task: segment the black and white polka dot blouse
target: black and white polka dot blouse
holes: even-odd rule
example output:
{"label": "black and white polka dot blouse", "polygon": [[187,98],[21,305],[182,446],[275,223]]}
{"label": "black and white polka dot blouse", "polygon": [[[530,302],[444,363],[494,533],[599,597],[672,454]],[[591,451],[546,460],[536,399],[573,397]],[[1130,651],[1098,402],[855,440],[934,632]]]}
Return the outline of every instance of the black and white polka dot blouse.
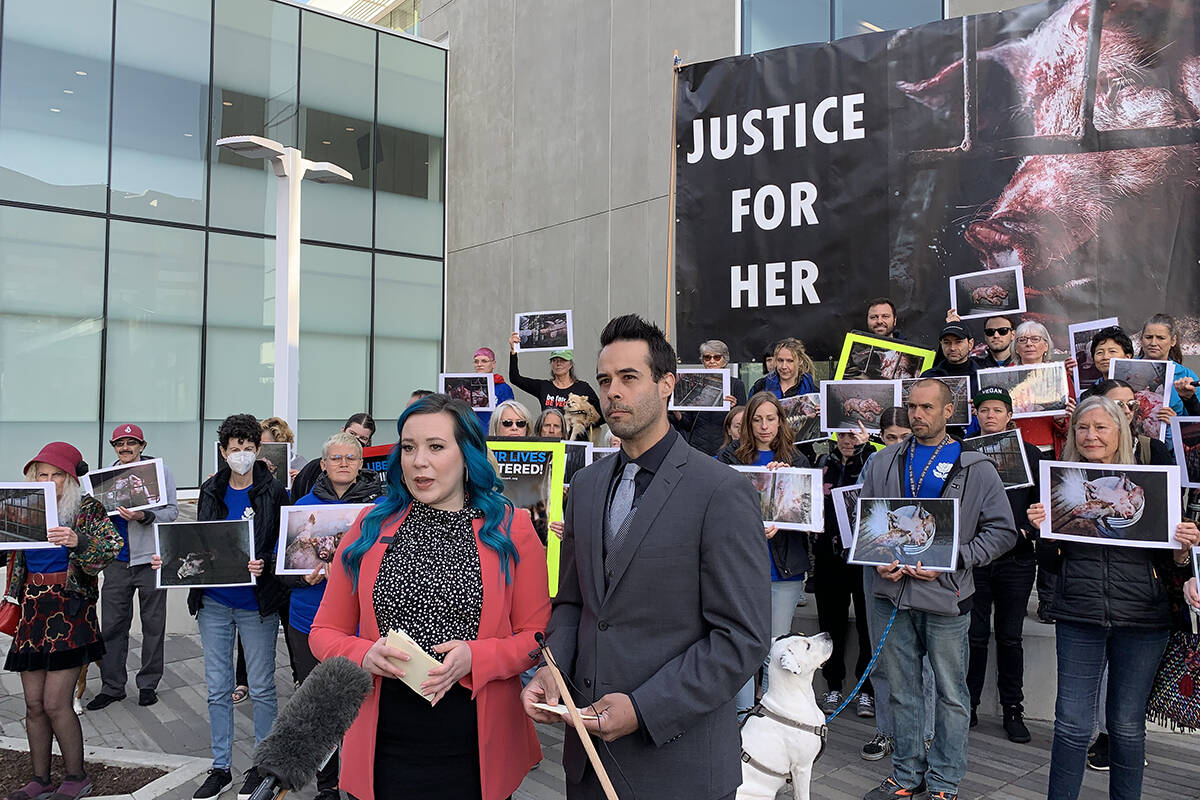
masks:
{"label": "black and white polka dot blouse", "polygon": [[445,655],[433,653],[433,646],[449,640],[473,641],[477,638],[483,597],[480,561],[471,519],[483,516],[479,509],[465,508],[459,511],[443,511],[415,501],[385,552],[373,590],[373,601],[378,629],[383,637],[392,629],[403,630],[425,650],[440,661]]}

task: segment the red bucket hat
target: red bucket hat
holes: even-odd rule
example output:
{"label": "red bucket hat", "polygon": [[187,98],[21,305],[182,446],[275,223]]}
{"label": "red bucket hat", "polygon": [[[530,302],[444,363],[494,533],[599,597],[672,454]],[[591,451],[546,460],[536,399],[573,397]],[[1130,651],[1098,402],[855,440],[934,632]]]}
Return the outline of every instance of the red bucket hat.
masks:
{"label": "red bucket hat", "polygon": [[83,460],[82,455],[77,448],[67,442],[51,442],[43,447],[39,453],[25,465],[22,471],[27,471],[32,464],[39,462],[49,464],[62,470],[68,474],[77,477],[85,475],[88,471],[88,466]]}

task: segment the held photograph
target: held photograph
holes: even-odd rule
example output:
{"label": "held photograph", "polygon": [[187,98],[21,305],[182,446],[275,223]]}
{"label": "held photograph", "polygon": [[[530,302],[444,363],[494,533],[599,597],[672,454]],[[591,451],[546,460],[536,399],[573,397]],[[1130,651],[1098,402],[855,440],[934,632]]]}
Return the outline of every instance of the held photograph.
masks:
{"label": "held photograph", "polygon": [[[966,426],[970,424],[972,418],[969,394],[969,376],[942,376],[931,378],[943,383],[949,388],[954,405],[953,414],[947,424],[953,426]],[[901,381],[901,396],[900,405],[906,404],[912,388],[921,378],[905,379]]]}
{"label": "held photograph", "polygon": [[860,422],[869,432],[879,432],[879,419],[885,409],[900,405],[900,387],[898,381],[835,380],[822,382],[820,388],[821,414],[821,429],[827,433],[842,431],[858,431]]}
{"label": "held photograph", "polygon": [[1018,266],[978,271],[950,277],[950,303],[962,320],[979,319],[1006,313],[1019,313],[1026,310],[1022,269]]}
{"label": "held photograph", "polygon": [[889,339],[854,332],[846,334],[834,377],[838,380],[848,379],[861,380],[888,380],[918,377],[922,371],[931,367],[935,358],[934,351]]}
{"label": "held photograph", "polygon": [[291,479],[289,467],[294,455],[294,444],[287,442],[262,442],[259,447],[258,460],[266,464],[274,476],[287,488],[291,488]]}
{"label": "held photograph", "polygon": [[859,496],[855,533],[848,562],[865,565],[886,565],[896,561],[905,566],[916,566],[919,562],[923,569],[942,572],[953,572],[957,567],[958,527],[958,498],[866,498]]}
{"label": "held photograph", "polygon": [[439,376],[438,391],[454,399],[461,400],[477,411],[491,411],[495,409],[496,399],[493,379],[491,375],[476,373],[441,373]]}
{"label": "held photograph", "polygon": [[729,407],[725,397],[730,394],[730,369],[679,368],[676,372],[676,381],[674,391],[667,410],[674,411],[727,411]]}
{"label": "held photograph", "polygon": [[573,475],[580,469],[592,463],[592,452],[594,445],[589,441],[564,441],[561,443],[565,446],[564,469],[564,486],[569,486]]}
{"label": "held photograph", "polygon": [[58,527],[56,489],[54,482],[2,482],[0,486],[0,550],[37,549],[50,549],[58,546],[46,541],[49,528]]}
{"label": "held photograph", "polygon": [[819,441],[826,438],[821,429],[821,396],[818,392],[782,398],[779,402],[785,413],[787,424],[791,427],[793,434],[793,439],[796,444]]}
{"label": "held photograph", "polygon": [[1115,358],[1109,361],[1109,377],[1129,382],[1138,404],[1134,414],[1133,426],[1136,433],[1164,441],[1166,437],[1167,423],[1160,421],[1157,416],[1159,409],[1169,404],[1174,378],[1175,365],[1172,361],[1160,360]]}
{"label": "held photograph", "polygon": [[1112,317],[1103,319],[1067,325],[1072,357],[1077,361],[1073,376],[1077,401],[1085,390],[1107,375],[1103,375],[1093,362],[1091,354],[1091,341],[1095,333],[1106,328],[1119,326],[1118,318]]}
{"label": "held photograph", "polygon": [[245,519],[232,521],[182,522],[154,524],[156,551],[162,561],[162,567],[156,571],[156,588],[202,587],[215,588],[255,585],[255,579],[248,569],[248,562],[255,559],[253,521]]}
{"label": "held photograph", "polygon": [[759,493],[762,517],[765,526],[775,526],[783,529],[814,532],[824,530],[824,504],[821,489],[821,471],[816,469],[784,468],[769,470],[765,467],[754,467],[735,465],[734,469],[747,475]]}
{"label": "held photograph", "polygon": [[998,368],[980,369],[977,374],[977,382],[980,387],[999,387],[1007,390],[1013,402],[1013,419],[1047,416],[1061,416],[1066,414],[1066,404],[1068,396],[1068,385],[1065,365],[1062,361]]}
{"label": "held photograph", "polygon": [[1033,485],[1033,479],[1024,446],[1021,432],[1018,428],[964,439],[961,444],[963,449],[980,453],[986,456],[995,463],[1005,489],[1028,487]]}
{"label": "held photograph", "polygon": [[1172,435],[1172,441],[1176,462],[1180,468],[1182,485],[1189,488],[1200,489],[1200,417],[1173,417],[1170,423]]}
{"label": "held photograph", "polygon": [[1175,549],[1179,544],[1173,539],[1174,528],[1181,518],[1180,470],[1176,466],[1104,465],[1073,462],[1043,461],[1040,466],[1040,501],[1048,511],[1039,534],[1044,538],[1107,545],[1148,548]]}
{"label": "held photograph", "polygon": [[280,510],[280,531],[276,554],[276,573],[280,575],[307,575],[320,566],[330,564],[343,536],[352,526],[362,511],[374,507],[369,504],[336,504],[285,506]]}
{"label": "held photograph", "polygon": [[82,489],[100,502],[110,516],[118,514],[117,507],[123,507],[130,511],[153,508],[165,504],[165,483],[162,460],[156,458],[89,471],[81,480]]}
{"label": "held photograph", "polygon": [[566,453],[566,444],[560,441],[542,441],[492,437],[487,440],[487,445],[494,459],[497,475],[503,482],[503,494],[516,508],[528,510],[538,536],[546,546],[550,595],[554,595],[557,589],[560,543],[558,537],[548,533],[549,521],[563,521],[564,480]]}
{"label": "held photograph", "polygon": [[521,312],[514,315],[514,331],[519,335],[519,342],[515,348],[516,352],[550,351],[564,349],[573,349],[572,310],[558,310],[555,311]]}
{"label": "held photograph", "polygon": [[831,489],[831,492],[841,549],[847,550],[853,546],[858,508],[858,500],[862,487],[862,483]]}

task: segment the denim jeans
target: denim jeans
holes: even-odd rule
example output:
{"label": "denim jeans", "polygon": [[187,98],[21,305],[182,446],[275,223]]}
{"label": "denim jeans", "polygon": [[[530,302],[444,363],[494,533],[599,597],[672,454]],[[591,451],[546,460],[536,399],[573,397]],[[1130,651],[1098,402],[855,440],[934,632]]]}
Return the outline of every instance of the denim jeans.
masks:
{"label": "denim jeans", "polygon": [[[771,586],[771,643],[780,636],[790,633],[796,608],[804,595],[804,579],[788,581],[772,581]],[[754,706],[754,678],[753,675],[735,696],[736,709],[743,710]],[[762,688],[765,695],[769,684],[768,671],[769,655],[763,662],[763,671]]]}
{"label": "denim jeans", "polygon": [[985,680],[994,610],[998,693],[1002,706],[1023,708],[1023,626],[1029,598],[1034,584],[1036,565],[1033,555],[1017,555],[1003,558],[992,563],[974,568],[975,587],[969,636],[970,648],[968,679],[972,706],[979,705]]}
{"label": "denim jeans", "polygon": [[231,769],[234,728],[234,713],[231,695],[234,689],[234,635],[240,636],[246,658],[256,746],[267,736],[275,720],[278,708],[275,681],[275,653],[280,621],[276,613],[262,619],[256,610],[235,609],[218,603],[210,599],[198,610],[197,619],[203,651],[214,768]]}
{"label": "denim jeans", "polygon": [[[966,680],[970,615],[949,616],[908,609],[899,611],[880,656],[880,662],[889,681],[889,700],[895,728],[894,777],[905,788],[914,788],[925,779],[929,791],[956,792],[966,771],[969,718],[969,695]],[[927,754],[922,739],[925,719],[922,672],[922,659],[926,654],[933,671],[937,690],[934,716],[937,734]],[[889,600],[876,597],[873,602],[876,624],[883,629],[894,608]]]}
{"label": "denim jeans", "polygon": [[[872,670],[870,681],[874,691],[877,733],[894,738],[895,730],[889,701],[890,695],[889,682],[881,664],[882,654]],[[933,740],[935,733],[934,727],[936,690],[932,667],[927,656],[922,660],[922,689],[924,697],[924,721],[923,740]],[[886,626],[886,618],[877,624],[873,608],[875,599],[873,590],[878,574],[873,567],[864,567],[863,572],[864,593],[867,599],[867,621],[873,653]]]}
{"label": "denim jeans", "polygon": [[1109,797],[1113,800],[1135,800],[1141,796],[1144,764],[1146,706],[1157,669],[1168,638],[1168,630],[1126,627],[1110,627],[1059,621],[1056,626],[1058,689],[1048,791],[1048,796],[1057,800],[1077,800],[1085,767],[1086,751],[1091,739],[1105,663],[1109,666],[1106,717],[1109,740]]}

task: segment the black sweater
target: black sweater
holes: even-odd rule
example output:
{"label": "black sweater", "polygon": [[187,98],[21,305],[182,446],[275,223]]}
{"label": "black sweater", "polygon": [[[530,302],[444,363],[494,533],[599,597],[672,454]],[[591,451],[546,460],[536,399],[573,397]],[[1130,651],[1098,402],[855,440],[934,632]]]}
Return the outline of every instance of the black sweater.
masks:
{"label": "black sweater", "polygon": [[537,398],[540,408],[551,408],[564,409],[568,401],[568,395],[573,394],[585,396],[599,414],[600,412],[600,402],[596,393],[588,383],[577,379],[570,387],[563,389],[556,386],[552,380],[528,378],[521,375],[519,371],[517,354],[513,353],[510,357],[509,368],[509,382]]}

